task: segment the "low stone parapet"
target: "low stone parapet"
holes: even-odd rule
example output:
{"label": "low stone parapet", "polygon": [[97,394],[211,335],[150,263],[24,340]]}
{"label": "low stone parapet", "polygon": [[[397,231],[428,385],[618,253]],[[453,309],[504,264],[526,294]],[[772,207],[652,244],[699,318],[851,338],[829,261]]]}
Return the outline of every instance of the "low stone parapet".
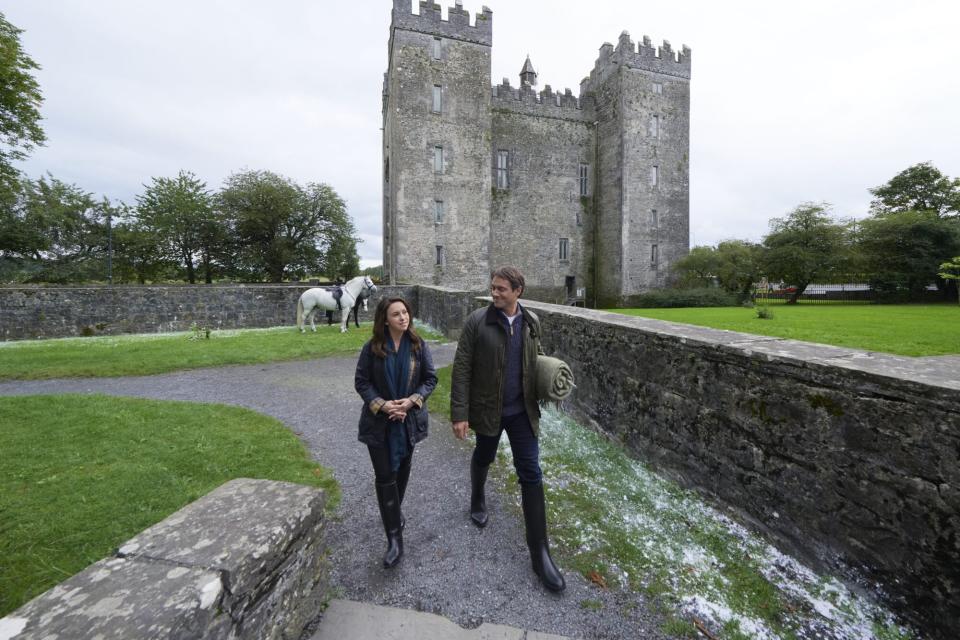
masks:
{"label": "low stone parapet", "polygon": [[117,639],[143,638],[266,639],[298,639],[308,624],[319,618],[325,592],[322,539],[326,497],[322,490],[293,483],[236,478],[124,543],[114,556],[98,562],[29,602],[0,621],[0,640]]}

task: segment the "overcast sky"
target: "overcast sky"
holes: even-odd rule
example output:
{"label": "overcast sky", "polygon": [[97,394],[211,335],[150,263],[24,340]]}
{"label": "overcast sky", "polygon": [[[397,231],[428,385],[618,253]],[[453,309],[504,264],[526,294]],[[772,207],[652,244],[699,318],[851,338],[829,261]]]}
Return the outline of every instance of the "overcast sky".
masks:
{"label": "overcast sky", "polygon": [[[806,0],[802,2],[676,0],[672,2],[486,0],[493,13],[492,83],[508,76],[515,87],[525,56],[529,54],[543,84],[578,91],[604,42],[615,43],[621,31],[692,48],[691,150],[691,245],[715,243],[726,238],[760,239],[768,230],[768,220],[805,201],[829,201],[839,217],[865,216],[873,188],[912,164],[929,160],[949,176],[960,177],[960,4],[954,0]],[[390,0],[0,0],[0,11],[24,32],[21,43],[42,68],[37,74],[45,99],[42,111],[48,142],[21,166],[33,178],[46,172],[98,195],[132,204],[150,178],[191,171],[216,191],[231,172],[264,168],[301,182],[328,182],[346,200],[363,242],[358,246],[364,267],[381,262],[381,88],[386,65],[391,4]],[[464,0],[463,7],[475,15],[483,4]]]}

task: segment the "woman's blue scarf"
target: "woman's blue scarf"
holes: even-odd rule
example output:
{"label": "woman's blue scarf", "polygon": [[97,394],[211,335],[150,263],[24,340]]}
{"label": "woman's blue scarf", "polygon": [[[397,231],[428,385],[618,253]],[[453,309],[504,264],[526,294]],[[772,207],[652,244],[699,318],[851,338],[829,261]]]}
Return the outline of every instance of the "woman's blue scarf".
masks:
{"label": "woman's blue scarf", "polygon": [[[391,400],[403,399],[411,395],[408,386],[410,370],[410,358],[411,342],[409,337],[405,332],[400,341],[399,348],[394,344],[392,339],[388,334],[386,344],[385,373]],[[389,420],[387,438],[390,454],[391,466],[394,473],[398,470],[403,459],[409,455],[409,445],[406,421],[397,421]]]}

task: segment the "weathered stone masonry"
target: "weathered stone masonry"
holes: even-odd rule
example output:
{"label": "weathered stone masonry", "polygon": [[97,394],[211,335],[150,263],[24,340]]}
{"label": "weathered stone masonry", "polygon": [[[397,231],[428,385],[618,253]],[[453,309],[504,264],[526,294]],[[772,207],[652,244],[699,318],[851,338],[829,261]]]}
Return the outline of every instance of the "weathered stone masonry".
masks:
{"label": "weathered stone masonry", "polygon": [[327,589],[325,578],[323,534],[325,495],[321,490],[291,483],[236,478],[127,541],[113,556],[98,562],[37,597],[4,618],[4,637],[20,640],[70,640],[78,637],[123,640],[138,638],[162,638],[220,640],[296,640],[320,616]]}
{"label": "weathered stone masonry", "polygon": [[619,299],[667,283],[670,265],[689,251],[689,128],[691,53],[687,46],[675,52],[668,41],[656,48],[647,37],[636,44],[625,31],[615,46],[607,42],[576,97],[570,89],[557,93],[548,85],[536,92],[537,78],[529,58],[521,70],[519,87],[512,88],[508,79],[491,88],[492,12],[485,7],[474,19],[457,3],[444,21],[438,3],[419,1],[419,15],[412,14],[410,0],[394,0],[383,95],[383,175],[384,265],[387,281],[427,283],[476,291],[484,289],[490,268],[513,263],[528,275],[528,297],[561,302],[585,286],[590,303]]}
{"label": "weathered stone masonry", "polygon": [[[578,387],[566,410],[625,446],[635,456],[726,505],[794,553],[820,566],[881,585],[888,604],[934,637],[954,638],[960,618],[960,358],[909,358],[689,326],[563,306],[527,302],[542,318],[545,350],[571,363]],[[451,309],[457,319],[469,311],[463,294],[420,287],[419,314],[436,326],[445,327],[444,319],[429,314]]]}

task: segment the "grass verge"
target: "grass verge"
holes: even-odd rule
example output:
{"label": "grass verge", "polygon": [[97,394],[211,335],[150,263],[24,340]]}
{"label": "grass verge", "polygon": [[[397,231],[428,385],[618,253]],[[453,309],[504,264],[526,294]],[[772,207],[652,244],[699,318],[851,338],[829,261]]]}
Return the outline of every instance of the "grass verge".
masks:
{"label": "grass verge", "polygon": [[[706,504],[697,495],[651,472],[645,465],[629,457],[622,448],[549,407],[541,419],[540,452],[547,492],[548,517],[555,558],[562,568],[578,572],[599,589],[616,589],[641,594],[659,607],[664,617],[663,631],[673,637],[702,638],[697,625],[726,640],[826,638],[875,638],[910,640],[915,635],[899,624],[889,612],[849,591],[842,583],[832,577],[821,577]],[[516,478],[504,438],[492,478],[505,492],[517,494]],[[449,389],[451,366],[438,369],[439,383],[429,402],[430,411],[449,418]],[[602,601],[590,598],[580,601],[582,609],[602,609]],[[519,495],[514,496],[519,511]]]}
{"label": "grass verge", "polygon": [[[291,326],[262,329],[212,331],[207,339],[203,331],[142,335],[133,335],[24,341],[0,343],[0,379],[43,379],[73,377],[101,377],[156,374],[179,370],[228,365],[251,364],[356,353],[371,336],[370,323],[365,323],[359,328],[340,334],[338,326],[318,326],[318,331],[302,334]],[[418,325],[418,330],[425,338],[434,339],[442,337]]]}
{"label": "grass verge", "polygon": [[741,307],[649,309],[608,309],[613,312],[713,328],[910,356],[927,356],[960,354],[960,334],[954,329],[960,318],[960,306],[953,304],[915,305],[780,305],[775,306],[774,318],[758,318],[756,309]]}
{"label": "grass verge", "polygon": [[339,490],[330,471],[314,463],[297,437],[279,421],[246,409],[221,405],[146,400],[100,396],[61,395],[0,398],[0,449],[3,453],[0,468],[0,617],[42,592],[107,555],[121,543],[228,480],[241,477],[282,480],[325,488],[332,508],[339,500]]}

